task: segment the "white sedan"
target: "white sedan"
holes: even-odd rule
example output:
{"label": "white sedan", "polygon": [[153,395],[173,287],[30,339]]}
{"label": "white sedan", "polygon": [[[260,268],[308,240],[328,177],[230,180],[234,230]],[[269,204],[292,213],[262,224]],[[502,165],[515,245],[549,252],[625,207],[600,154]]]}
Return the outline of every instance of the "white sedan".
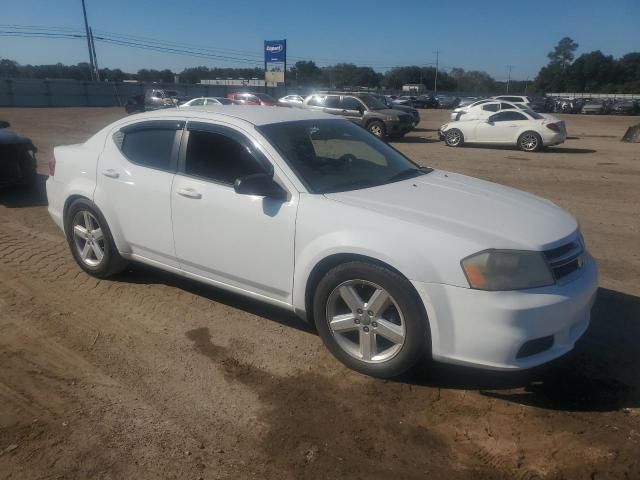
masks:
{"label": "white sedan", "polygon": [[83,271],[102,279],[125,269],[129,262],[140,262],[292,311],[314,323],[327,348],[346,366],[370,375],[390,378],[408,369],[426,354],[440,361],[507,370],[532,367],[567,353],[587,328],[598,283],[596,264],[587,251],[575,217],[548,201],[513,189],[453,173],[421,167],[368,132],[345,119],[304,109],[268,109],[252,106],[239,108],[170,109],[130,116],[109,125],[82,144],[55,147],[47,187],[50,215],[66,235],[72,256]]}
{"label": "white sedan", "polygon": [[198,97],[200,98],[195,98],[178,106],[181,108],[200,106],[230,105],[237,104],[233,100],[222,97]]}
{"label": "white sedan", "polygon": [[510,109],[517,109],[522,110],[527,109],[526,107],[503,101],[498,101],[491,99],[483,99],[466,106],[457,108],[453,110],[450,116],[450,121],[466,120],[486,118],[501,110]]}
{"label": "white sedan", "polygon": [[557,120],[554,116],[545,117],[531,110],[510,109],[512,110],[502,110],[486,118],[456,121],[443,125],[440,129],[440,136],[448,146],[459,147],[466,143],[471,144],[487,144],[516,146],[525,151],[537,151],[546,146],[556,145],[565,142],[567,134],[564,121]]}

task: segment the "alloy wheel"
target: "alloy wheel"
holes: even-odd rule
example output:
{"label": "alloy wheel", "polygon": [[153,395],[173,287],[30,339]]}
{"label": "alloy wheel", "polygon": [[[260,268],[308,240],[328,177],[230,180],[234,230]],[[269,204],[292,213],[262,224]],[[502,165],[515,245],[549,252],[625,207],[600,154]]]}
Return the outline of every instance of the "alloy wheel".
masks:
{"label": "alloy wheel", "polygon": [[392,296],[382,287],[374,283],[364,280],[349,280],[336,287],[328,297],[326,310],[329,329],[340,347],[351,356],[361,361],[369,363],[381,363],[389,360],[398,354],[405,342],[406,334],[404,317],[398,305]]}
{"label": "alloy wheel", "polygon": [[74,245],[81,261],[90,267],[94,268],[98,266],[104,258],[105,248],[105,241],[102,229],[96,217],[90,212],[86,210],[80,210],[75,215],[72,222]]}
{"label": "alloy wheel", "polygon": [[461,135],[459,131],[455,130],[453,130],[448,132],[447,131],[446,136],[447,144],[451,146],[456,146],[460,143],[461,139]]}
{"label": "alloy wheel", "polygon": [[523,150],[528,151],[532,151],[536,149],[538,145],[538,139],[535,135],[531,133],[527,133],[522,136],[520,143]]}

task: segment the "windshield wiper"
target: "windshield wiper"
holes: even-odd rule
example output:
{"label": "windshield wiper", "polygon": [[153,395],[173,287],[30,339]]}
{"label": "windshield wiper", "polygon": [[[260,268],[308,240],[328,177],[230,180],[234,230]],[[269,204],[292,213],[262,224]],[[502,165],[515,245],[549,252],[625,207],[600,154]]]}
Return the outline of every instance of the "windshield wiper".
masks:
{"label": "windshield wiper", "polygon": [[421,167],[419,168],[408,168],[397,173],[392,176],[385,181],[385,183],[390,183],[405,179],[407,179],[417,175],[418,174],[422,175],[429,173],[434,170],[429,167]]}

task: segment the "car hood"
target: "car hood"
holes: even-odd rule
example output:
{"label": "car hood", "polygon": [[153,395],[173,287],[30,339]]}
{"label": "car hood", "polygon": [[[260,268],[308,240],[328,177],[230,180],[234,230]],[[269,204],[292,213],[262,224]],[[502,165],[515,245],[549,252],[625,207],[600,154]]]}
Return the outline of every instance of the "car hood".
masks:
{"label": "car hood", "polygon": [[380,213],[393,219],[399,219],[466,239],[478,244],[478,248],[506,248],[543,250],[556,247],[574,235],[578,226],[574,217],[550,201],[525,192],[489,182],[445,171],[434,171],[428,174],[407,180],[376,187],[325,195],[329,199]]}
{"label": "car hood", "polygon": [[403,112],[408,113],[416,112],[417,110],[415,108],[405,105],[392,105],[394,106],[388,108],[391,110],[395,110]]}
{"label": "car hood", "polygon": [[32,141],[27,137],[22,136],[11,130],[7,128],[3,128],[5,129],[0,129],[0,145],[5,145],[12,144],[16,145],[20,144],[25,145],[32,145]]}

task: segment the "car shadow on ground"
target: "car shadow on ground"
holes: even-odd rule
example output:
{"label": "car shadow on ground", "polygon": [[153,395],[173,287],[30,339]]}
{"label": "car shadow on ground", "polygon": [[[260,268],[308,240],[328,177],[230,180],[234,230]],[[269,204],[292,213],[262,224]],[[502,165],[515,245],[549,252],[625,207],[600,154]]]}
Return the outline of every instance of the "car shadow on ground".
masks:
{"label": "car shadow on ground", "polygon": [[38,175],[34,184],[26,186],[11,186],[0,189],[0,204],[8,208],[19,208],[43,206],[48,205],[46,193],[46,181],[48,177],[44,175]]}
{"label": "car shadow on ground", "polygon": [[411,131],[416,132],[436,132],[440,131],[438,129],[420,128],[415,128]]}
{"label": "car shadow on ground", "polygon": [[[640,337],[640,297],[601,288],[592,311],[592,321],[588,330],[572,352],[546,365],[521,372],[497,372],[467,367],[442,364],[425,359],[409,372],[393,381],[432,388],[475,390],[487,397],[545,409],[582,412],[598,412],[640,407],[640,349],[637,342]],[[124,283],[143,284],[160,284],[176,288],[316,336],[315,326],[299,318],[292,312],[146,266],[137,265],[113,279]]]}
{"label": "car shadow on ground", "polygon": [[487,397],[545,409],[582,412],[598,412],[640,407],[640,350],[639,346],[640,330],[640,297],[601,288],[592,312],[591,326],[572,352],[544,366],[521,372],[496,372],[452,365],[438,364],[426,360],[407,374],[397,380],[403,383],[449,389],[477,390]]}
{"label": "car shadow on ground", "polygon": [[404,137],[392,139],[388,142],[393,144],[398,143],[436,143],[440,141],[436,139],[414,136],[404,136]]}
{"label": "car shadow on ground", "polygon": [[584,154],[595,153],[598,151],[591,149],[577,148],[569,147],[565,147],[559,146],[561,147],[548,147],[544,148],[541,152],[551,154],[567,154],[565,153],[574,154]]}
{"label": "car shadow on ground", "polygon": [[135,264],[126,271],[111,278],[121,283],[142,284],[160,284],[179,289],[215,302],[223,304],[278,323],[282,325],[312,334],[316,334],[314,326],[300,318],[291,311],[218,288],[145,265]]}

